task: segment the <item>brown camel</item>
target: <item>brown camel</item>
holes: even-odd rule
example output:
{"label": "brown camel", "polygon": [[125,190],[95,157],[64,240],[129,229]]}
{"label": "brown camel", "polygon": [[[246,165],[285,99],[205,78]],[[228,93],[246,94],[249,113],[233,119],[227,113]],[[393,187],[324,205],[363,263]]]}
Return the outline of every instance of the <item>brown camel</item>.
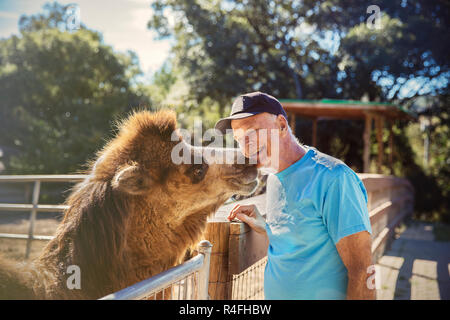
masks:
{"label": "brown camel", "polygon": [[[194,147],[184,142],[178,134],[173,135],[176,125],[176,115],[170,111],[155,112],[141,111],[134,113],[119,125],[119,133],[97,155],[96,159],[89,164],[88,177],[75,186],[66,202],[69,207],[65,212],[54,239],[50,241],[37,259],[28,264],[18,265],[0,258],[0,299],[97,299],[155,275],[182,262],[188,248],[195,247],[202,237],[208,217],[232,195],[238,193],[247,194],[255,190],[257,171],[254,165],[244,164],[219,164],[217,159],[232,152],[234,157],[240,156],[234,149],[217,149],[206,153],[204,148]],[[172,149],[180,143],[185,147],[180,153],[189,158],[201,158],[201,163],[174,163],[171,157]],[[70,273],[67,268],[72,265],[78,266],[81,274],[80,289],[75,288],[69,289],[67,284]]]}

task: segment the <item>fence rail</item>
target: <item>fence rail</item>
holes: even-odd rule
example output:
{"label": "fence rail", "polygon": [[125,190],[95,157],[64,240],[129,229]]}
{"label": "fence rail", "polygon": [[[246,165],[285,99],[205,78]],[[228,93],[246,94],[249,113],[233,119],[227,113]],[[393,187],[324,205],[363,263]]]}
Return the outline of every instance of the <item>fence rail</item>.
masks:
{"label": "fence rail", "polygon": [[199,254],[186,262],[182,264],[167,270],[157,275],[114,293],[101,298],[101,300],[136,300],[149,298],[158,299],[173,299],[184,300],[189,299],[208,300],[210,257],[212,245],[209,241],[204,240],[199,243],[198,250]]}
{"label": "fence rail", "polygon": [[27,240],[25,258],[28,259],[31,249],[32,240],[43,240],[47,241],[52,239],[52,236],[40,235],[34,235],[34,229],[37,212],[62,212],[69,207],[62,205],[57,205],[39,204],[39,200],[41,185],[42,182],[78,182],[83,180],[87,175],[4,175],[0,177],[0,183],[33,183],[32,204],[18,204],[4,203],[0,204],[0,211],[15,212],[30,212],[28,234],[0,233],[0,238],[25,239]]}

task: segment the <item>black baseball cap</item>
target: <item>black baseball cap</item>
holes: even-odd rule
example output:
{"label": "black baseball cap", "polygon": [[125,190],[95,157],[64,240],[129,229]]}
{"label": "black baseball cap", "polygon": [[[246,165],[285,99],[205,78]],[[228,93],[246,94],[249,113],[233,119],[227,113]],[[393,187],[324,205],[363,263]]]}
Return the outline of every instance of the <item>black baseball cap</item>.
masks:
{"label": "black baseball cap", "polygon": [[235,99],[234,104],[233,102],[231,113],[229,117],[221,119],[215,124],[215,129],[219,131],[220,133],[225,134],[227,129],[232,129],[231,124],[231,120],[236,119],[241,119],[265,112],[277,115],[282,114],[287,120],[287,115],[279,101],[271,95],[257,91],[255,92],[244,94]]}

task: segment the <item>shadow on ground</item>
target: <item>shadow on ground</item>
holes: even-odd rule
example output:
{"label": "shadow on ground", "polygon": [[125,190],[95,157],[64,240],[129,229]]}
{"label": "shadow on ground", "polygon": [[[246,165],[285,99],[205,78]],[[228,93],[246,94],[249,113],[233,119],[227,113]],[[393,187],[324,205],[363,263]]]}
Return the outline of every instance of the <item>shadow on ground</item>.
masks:
{"label": "shadow on ground", "polygon": [[398,239],[394,240],[390,248],[378,262],[378,270],[381,274],[381,284],[380,288],[377,292],[377,299],[384,300],[450,300],[450,242],[435,241],[433,230],[435,224],[411,221],[404,232],[400,235]]}

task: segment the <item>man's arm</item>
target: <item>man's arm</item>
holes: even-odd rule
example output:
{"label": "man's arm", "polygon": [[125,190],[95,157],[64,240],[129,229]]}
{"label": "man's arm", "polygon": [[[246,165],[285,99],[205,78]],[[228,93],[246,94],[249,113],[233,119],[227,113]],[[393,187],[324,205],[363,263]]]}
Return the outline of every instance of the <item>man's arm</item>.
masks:
{"label": "man's arm", "polygon": [[371,300],[375,299],[376,293],[375,289],[369,289],[367,282],[368,277],[372,275],[368,273],[368,268],[372,265],[371,242],[371,235],[366,231],[362,231],[342,238],[336,245],[337,249],[342,260],[348,271],[348,276],[347,299],[358,299]]}

